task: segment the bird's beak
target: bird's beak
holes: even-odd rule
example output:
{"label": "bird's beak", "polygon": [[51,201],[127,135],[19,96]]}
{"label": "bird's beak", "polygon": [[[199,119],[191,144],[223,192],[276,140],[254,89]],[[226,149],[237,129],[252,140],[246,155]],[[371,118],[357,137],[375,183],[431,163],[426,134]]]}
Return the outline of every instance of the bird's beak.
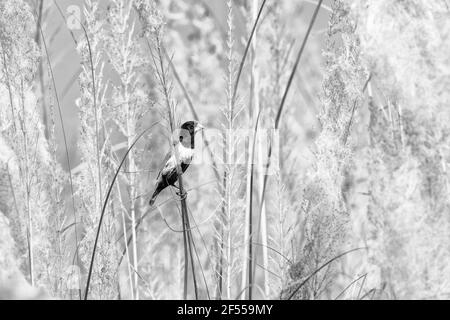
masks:
{"label": "bird's beak", "polygon": [[205,127],[199,123],[198,123],[195,129],[195,133],[197,133],[197,132],[202,130],[206,128]]}

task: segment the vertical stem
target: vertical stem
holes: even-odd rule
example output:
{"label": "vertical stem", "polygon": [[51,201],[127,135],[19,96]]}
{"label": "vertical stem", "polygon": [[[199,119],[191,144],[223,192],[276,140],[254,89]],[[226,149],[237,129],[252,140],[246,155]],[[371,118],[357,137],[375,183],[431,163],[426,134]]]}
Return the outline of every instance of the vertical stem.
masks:
{"label": "vertical stem", "polygon": [[[129,195],[131,200],[130,209],[131,212],[132,236],[133,266],[135,271],[134,274],[134,299],[139,300],[139,286],[137,248],[136,221],[136,205],[135,201],[136,197],[135,178],[134,174],[137,170],[133,151],[130,151],[129,158],[128,170],[129,172],[128,176],[129,186]],[[127,103],[127,143],[129,148],[133,142],[135,135],[134,113],[132,112],[130,104]],[[125,85],[125,92],[124,94],[125,98],[125,102],[130,100],[127,89]]]}
{"label": "vertical stem", "polygon": [[[261,204],[261,232],[262,246],[263,260],[264,286],[263,286],[266,297],[270,296],[269,295],[268,276],[269,278],[268,269],[268,251],[267,247],[268,243],[267,239],[266,216],[265,203],[264,200]],[[258,66],[256,61],[257,43],[257,33],[255,29],[254,39],[252,43],[253,55],[252,75],[253,79],[253,100],[255,108],[254,114],[258,114],[258,118],[261,112],[262,112],[259,98],[259,73]],[[254,20],[257,21],[259,13],[258,8],[259,0],[253,0],[253,4],[252,8]],[[262,151],[261,140],[258,144],[258,149],[262,155]],[[253,142],[257,144],[258,138],[257,134]],[[253,150],[252,156],[254,159],[255,155]],[[257,129],[255,126],[255,132]],[[263,6],[261,4],[261,9]],[[254,160],[251,162],[254,163]]]}
{"label": "vertical stem", "polygon": [[[38,70],[39,84],[41,93],[42,113],[42,118],[44,126],[45,138],[48,139],[49,137],[48,120],[47,107],[45,101],[45,88],[44,81],[43,66],[43,62],[41,59],[38,63]],[[35,41],[41,50],[40,36],[41,24],[42,24],[43,6],[44,0],[36,0],[37,12],[37,19],[36,26]]]}
{"label": "vertical stem", "polygon": [[16,131],[16,125],[14,108],[12,92],[12,88],[9,76],[8,66],[6,56],[6,52],[3,43],[0,38],[0,42],[2,49],[2,53],[4,73],[6,78],[6,83],[8,90],[10,102],[12,121],[14,131]]}
{"label": "vertical stem", "polygon": [[[276,131],[279,127],[280,120],[289,91],[298,66],[305,47],[313,26],[316,19],[319,11],[321,7],[323,0],[319,0],[317,4],[314,12],[303,40],[302,44],[297,55],[296,60],[293,67],[291,72],[286,86],[279,106],[276,115],[274,128]],[[261,202],[265,201],[265,194],[268,178],[268,168],[269,170],[272,154],[272,145],[270,145],[268,149],[267,158],[268,163],[265,167],[264,182],[263,180],[261,195]],[[259,215],[261,221],[262,210]],[[264,207],[262,205],[260,211]],[[259,225],[258,229],[261,227]]]}
{"label": "vertical stem", "polygon": [[[97,102],[96,103],[97,95],[96,91],[95,74],[95,69],[93,61],[93,54],[88,34],[86,29],[83,24],[81,24],[86,40],[88,47],[90,66],[91,75],[92,81],[93,100],[95,128],[95,136],[97,165],[98,193],[98,207],[100,216],[103,218],[103,211],[106,207],[106,205],[102,205],[102,192],[101,169],[100,147],[99,136],[99,124]],[[89,272],[87,284],[85,291],[85,295],[84,299],[86,300],[88,296],[89,284],[92,271],[98,237],[95,242],[94,247],[91,266],[91,270]],[[100,231],[102,220],[100,220],[98,230]]]}
{"label": "vertical stem", "polygon": [[227,278],[226,285],[227,298],[231,299],[232,294],[231,290],[232,282],[232,266],[233,262],[232,255],[232,249],[233,245],[232,240],[232,232],[231,232],[233,221],[232,211],[231,186],[232,176],[231,172],[233,140],[233,127],[234,105],[232,81],[233,81],[233,30],[233,4],[231,0],[227,0],[228,12],[227,20],[228,26],[228,39],[227,43],[228,47],[228,84],[228,97],[226,115],[227,127],[224,136],[224,147],[225,145],[224,161],[225,165],[224,180],[225,202],[224,206],[226,214],[227,231],[226,238],[226,280]]}
{"label": "vertical stem", "polygon": [[397,102],[398,114],[399,128],[400,136],[400,140],[402,148],[403,150],[404,146],[404,141],[403,126],[403,122],[402,107],[400,102]]}
{"label": "vertical stem", "polygon": [[[39,25],[39,30],[42,38],[42,42],[47,59],[49,69],[54,91],[58,109],[58,113],[62,132],[65,150],[66,160],[67,165],[69,173],[69,178],[71,194],[72,202],[71,200],[74,218],[75,240],[75,251],[73,260],[76,259],[76,263],[78,263],[79,254],[78,253],[78,227],[77,214],[75,204],[75,195],[72,176],[71,165],[68,148],[67,137],[64,123],[63,119],[61,106],[60,102],[57,88],[52,66],[51,65],[50,57],[42,28]],[[79,296],[80,301],[82,297],[81,290],[81,279],[79,279],[79,288],[78,290]]]}
{"label": "vertical stem", "polygon": [[164,55],[162,51],[162,44],[158,34],[156,40],[157,50],[158,54],[159,66],[156,66],[156,61],[154,66],[158,69],[157,71],[166,103],[171,133],[170,137],[171,141],[171,153],[175,156],[176,164],[176,168],[178,179],[178,185],[180,192],[180,198],[182,214],[183,234],[183,241],[185,257],[184,276],[185,274],[184,285],[184,291],[183,296],[185,300],[187,297],[187,279],[188,275],[189,259],[191,259],[191,263],[193,279],[195,298],[198,299],[198,295],[194,263],[192,255],[192,249],[191,245],[192,237],[192,233],[191,233],[186,201],[187,195],[183,186],[182,171],[180,161],[180,156],[177,147],[176,147],[179,142],[178,137],[174,139],[173,134],[176,128],[175,125],[174,109],[169,90],[169,84],[167,78],[167,73],[164,64]]}
{"label": "vertical stem", "polygon": [[87,43],[88,47],[90,66],[92,81],[93,100],[94,112],[96,144],[97,168],[98,181],[99,201],[99,205],[98,207],[100,212],[102,208],[102,197],[101,164],[100,152],[99,131],[99,124],[97,103],[96,99],[97,99],[96,87],[95,78],[95,69],[93,61],[93,54],[89,38],[87,31],[83,25],[81,25],[83,29]]}
{"label": "vertical stem", "polygon": [[241,291],[244,292],[241,296],[242,301],[246,299],[246,295],[245,293],[247,287],[248,291],[248,299],[252,298],[251,297],[251,285],[252,279],[250,270],[252,269],[252,260],[251,256],[252,252],[252,243],[251,239],[252,229],[252,186],[253,182],[252,167],[253,167],[251,162],[253,158],[252,149],[253,140],[254,139],[250,138],[249,147],[249,153],[247,161],[246,202],[247,200],[245,217],[244,236],[244,254],[242,272]]}
{"label": "vertical stem", "polygon": [[[252,200],[253,194],[253,175],[254,147],[255,140],[252,134],[248,146],[247,172],[246,191],[247,204],[246,209],[245,230],[247,230],[244,236],[244,242],[247,246],[244,254],[242,276],[241,291],[245,291],[248,287],[248,293],[247,298],[252,299],[253,265],[253,250],[252,245],[253,221],[252,217],[253,211],[253,204]],[[253,40],[251,43],[251,99],[249,105],[249,128],[255,130],[254,125],[254,116],[255,112],[259,114],[258,83],[258,78],[256,64],[256,44],[257,34],[255,28],[253,35]],[[252,19],[257,22],[258,14],[258,0],[252,0]],[[241,294],[242,299],[246,298],[246,294]]]}
{"label": "vertical stem", "polygon": [[191,265],[193,280],[195,298],[198,299],[198,291],[195,270],[192,247],[194,245],[192,237],[192,233],[189,220],[186,211],[186,215],[185,224],[186,222],[185,230],[187,230],[187,240],[188,244],[190,261]]}
{"label": "vertical stem", "polygon": [[29,271],[31,285],[34,286],[34,269],[33,246],[33,237],[32,218],[30,208],[31,186],[31,181],[29,164],[28,149],[28,138],[26,124],[27,120],[26,115],[23,84],[23,78],[21,81],[20,95],[21,94],[22,115],[22,119],[18,119],[21,125],[22,134],[23,138],[23,143],[25,163],[25,175],[26,199],[27,223],[27,243],[28,249]]}
{"label": "vertical stem", "polygon": [[[262,247],[263,261],[264,283],[264,292],[267,299],[270,295],[269,279],[268,266],[268,240],[267,219],[265,201],[261,201],[261,215],[260,219],[261,219],[260,223],[261,227],[261,237]],[[260,179],[259,183],[260,191],[262,191],[263,179]],[[262,150],[261,146],[262,145],[258,144],[260,150]],[[262,165],[261,168],[262,171]]]}
{"label": "vertical stem", "polygon": [[110,195],[111,195],[112,189],[122,167],[130,151],[144,134],[154,126],[153,124],[138,135],[134,142],[126,152],[119,165],[116,171],[109,187],[107,191],[105,199],[103,203],[95,237],[93,249],[90,261],[84,296],[84,300],[87,300],[89,291],[90,283],[92,275],[96,252],[99,237],[104,216]]}
{"label": "vertical stem", "polygon": [[[222,298],[223,288],[223,255],[224,243],[223,238],[224,234],[223,227],[223,223],[221,223],[220,226],[220,231],[221,239],[220,244],[219,270],[218,280],[219,282],[217,296],[219,300]],[[222,209],[222,213],[224,213],[223,207]]]}
{"label": "vertical stem", "polygon": [[[122,207],[120,208],[122,221],[123,229],[125,252],[127,259],[127,268],[128,276],[130,284],[130,288],[132,299],[133,300],[135,300],[135,298],[132,272],[131,271],[131,265],[130,261],[129,248],[127,239],[128,239],[127,233],[127,229],[125,215],[125,208]],[[122,196],[120,191],[120,187],[119,186],[117,187],[118,199],[122,199]]]}
{"label": "vertical stem", "polygon": [[[188,257],[187,240],[188,242],[186,231],[187,230],[184,212],[182,212],[182,218],[183,238],[184,259],[184,274],[183,295],[183,299],[185,300],[187,299],[188,281],[188,269],[189,265],[188,261]],[[181,195],[181,190],[180,193]]]}
{"label": "vertical stem", "polygon": [[[139,294],[138,271],[137,245],[136,224],[136,216],[135,203],[134,198],[135,200],[135,194],[134,179],[130,179],[130,193],[132,201],[131,206],[132,233],[132,236],[133,264],[135,270],[134,275],[134,291],[135,289],[134,298],[139,301]],[[130,153],[130,161],[129,170],[134,173],[136,170],[134,163],[133,155]],[[128,143],[129,147],[131,145],[132,141],[129,140]]]}

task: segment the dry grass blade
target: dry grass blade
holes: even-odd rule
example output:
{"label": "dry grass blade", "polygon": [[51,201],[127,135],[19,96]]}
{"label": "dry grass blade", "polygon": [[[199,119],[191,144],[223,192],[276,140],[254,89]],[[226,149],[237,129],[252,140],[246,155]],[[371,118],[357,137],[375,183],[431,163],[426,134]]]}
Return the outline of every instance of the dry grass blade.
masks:
{"label": "dry grass blade", "polygon": [[[350,287],[361,279],[364,278],[366,278],[367,274],[368,273],[365,273],[352,281],[338,294],[334,300],[338,300]],[[362,284],[360,289],[361,291],[362,286]]]}
{"label": "dry grass blade", "polygon": [[281,253],[281,252],[270,246],[255,242],[252,242],[252,244],[257,246],[264,247],[272,251],[277,254],[285,260],[286,260],[287,263],[292,264],[292,261],[287,257]]}
{"label": "dry grass blade", "polygon": [[[67,24],[67,20],[63,12],[60,7],[57,3],[56,0],[53,0],[53,2],[57,8],[57,9],[59,13],[63,19],[65,23],[66,26]],[[77,44],[78,46],[78,42],[73,32],[70,28],[66,28],[69,32],[76,46]],[[42,1],[43,3],[43,0]],[[80,23],[81,25],[81,22]]]}
{"label": "dry grass blade", "polygon": [[237,95],[237,91],[239,84],[241,75],[245,62],[253,37],[255,33],[258,22],[261,16],[262,11],[265,5],[267,0],[264,0],[261,5],[257,15],[257,17],[253,25],[251,33],[246,45],[246,47],[243,55],[241,59],[234,85],[232,99],[232,103],[234,104]]}
{"label": "dry grass blade", "polygon": [[288,297],[287,300],[291,300],[295,295],[309,280],[310,279],[324,268],[333,262],[346,255],[352,252],[357,251],[363,249],[365,249],[365,247],[359,247],[361,248],[356,248],[345,252],[329,260],[318,268],[313,272],[295,288],[292,292]]}
{"label": "dry grass blade", "polygon": [[99,131],[99,121],[97,112],[97,105],[96,101],[97,99],[96,94],[95,73],[93,61],[93,55],[89,38],[85,25],[81,24],[82,29],[84,33],[87,42],[88,48],[90,65],[91,77],[92,77],[93,103],[94,108],[95,130],[96,142],[97,164],[97,169],[99,189],[99,199],[103,198],[102,197],[101,176],[100,152]]}
{"label": "dry grass blade", "polygon": [[372,294],[371,298],[369,299],[372,300],[373,300],[373,298],[377,290],[378,289],[373,288],[370,290],[362,296],[361,297],[359,300],[363,300],[365,298],[369,295]]}
{"label": "dry grass blade", "polygon": [[301,58],[311,31],[316,19],[321,6],[323,0],[319,0],[316,7],[304,38],[300,49],[297,55],[296,60],[293,67],[285,90],[279,107],[276,115],[275,122],[275,127],[277,130],[280,120],[284,107],[286,99],[288,94],[299,63]]}
{"label": "dry grass blade", "polygon": [[[284,107],[286,99],[297,69],[299,63],[308,39],[312,29],[323,1],[324,0],[319,0],[316,7],[303,40],[301,47],[298,53],[284,92],[283,96],[278,109],[275,120],[275,129],[278,129],[281,117]],[[270,166],[272,153],[272,145],[269,145],[268,152],[267,160],[268,162],[266,166],[261,194],[261,199],[260,208],[258,216],[258,227],[257,234],[261,233],[260,232],[261,224],[261,220],[263,204],[265,200],[265,195],[267,184],[268,178],[267,174]]]}
{"label": "dry grass blade", "polygon": [[[350,129],[353,122],[354,116],[356,109],[357,104],[357,100],[355,100],[353,104],[350,120],[348,121],[343,137],[343,143],[346,144],[348,137],[350,133]],[[365,92],[372,77],[372,74],[369,74],[368,78],[365,83],[363,87],[362,93],[364,93]]]}
{"label": "dry grass blade", "polygon": [[[301,57],[305,47],[311,31],[315,21],[323,0],[319,0],[311,20],[299,51],[288,81],[279,107],[276,115],[275,122],[275,129],[278,129],[281,116],[289,90],[296,72]],[[263,188],[261,198],[261,203],[264,201],[267,182],[268,177],[267,172],[270,165],[271,158],[272,152],[272,146],[269,146],[268,155],[268,163],[266,167],[266,173],[264,179]]]}
{"label": "dry grass blade", "polygon": [[247,271],[247,276],[248,282],[247,286],[249,290],[248,291],[248,299],[251,300],[252,299],[253,269],[253,239],[253,223],[252,219],[253,211],[253,195],[254,173],[254,159],[256,143],[256,138],[258,130],[258,126],[261,113],[261,109],[259,109],[253,131],[251,151],[248,161],[248,173],[249,177],[247,195],[247,209],[246,207],[247,215],[246,221],[247,227],[247,232],[246,236],[248,249],[248,269],[243,271],[243,279],[245,279],[245,274]]}

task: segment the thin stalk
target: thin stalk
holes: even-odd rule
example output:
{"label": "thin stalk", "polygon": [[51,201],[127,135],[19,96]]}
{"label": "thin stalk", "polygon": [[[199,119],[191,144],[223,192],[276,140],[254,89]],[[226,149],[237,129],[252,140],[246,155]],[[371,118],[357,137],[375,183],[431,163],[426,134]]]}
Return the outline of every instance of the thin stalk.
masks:
{"label": "thin stalk", "polygon": [[[49,137],[48,122],[47,107],[45,101],[45,90],[43,70],[43,64],[41,59],[38,64],[39,86],[40,86],[42,105],[42,110],[43,114],[42,117],[44,124],[45,136],[47,140]],[[42,21],[43,10],[43,6],[44,0],[37,0],[36,3],[38,11],[37,12],[37,21],[36,26],[35,41],[41,50],[40,39],[40,33]]]}
{"label": "thin stalk", "polygon": [[[139,219],[136,224],[136,233],[138,230],[138,228],[146,217],[157,208],[153,207],[152,207],[143,214]],[[120,258],[118,262],[118,267],[120,266],[127,251],[123,250]],[[182,230],[174,230],[170,227],[171,231],[182,233],[184,231]],[[127,245],[130,245],[131,241],[131,236],[129,236],[127,241]],[[123,233],[116,241],[116,242],[120,241],[123,237],[125,237]],[[165,201],[164,200],[163,204],[168,202],[174,199],[169,199]],[[196,229],[200,232],[198,227],[196,225],[195,229]],[[189,191],[193,190],[196,188],[194,188],[186,190]],[[192,230],[193,228],[189,229]],[[195,224],[195,219],[194,222]]]}
{"label": "thin stalk", "polygon": [[[368,276],[367,275],[367,273],[364,274],[355,279],[351,282],[336,296],[334,300],[336,300],[340,298],[350,287],[364,277]],[[361,287],[362,289],[362,286]]]}
{"label": "thin stalk", "polygon": [[[23,79],[21,79],[20,92],[20,99],[19,103],[21,107],[22,114],[23,118],[20,118],[20,112],[18,112],[18,118],[22,135],[23,143],[23,150],[20,151],[24,154],[21,158],[23,162],[24,169],[21,169],[21,175],[24,182],[25,180],[26,210],[27,217],[26,232],[27,245],[28,253],[29,271],[30,281],[32,286],[34,285],[34,281],[33,272],[34,268],[33,257],[33,244],[32,221],[30,209],[30,201],[31,185],[30,170],[29,166],[30,162],[28,151],[28,140],[27,129],[26,125],[27,123],[24,98]],[[17,136],[20,132],[15,132]]]}
{"label": "thin stalk", "polygon": [[[30,186],[28,181],[27,180],[26,187],[26,192],[27,196],[26,200],[27,222],[27,239],[28,253],[29,269],[29,273],[31,286],[34,286],[34,267],[33,246],[33,233],[32,220],[30,208]],[[26,150],[25,153],[27,152]]]}
{"label": "thin stalk", "polygon": [[[133,284],[133,277],[131,273],[131,265],[129,251],[129,247],[127,239],[128,239],[127,234],[127,229],[125,215],[126,209],[122,207],[120,208],[122,221],[123,229],[123,236],[125,240],[124,243],[125,248],[124,253],[126,255],[127,259],[127,268],[130,285],[130,289],[132,298],[132,300],[135,300],[135,294]],[[120,199],[122,199],[121,191],[119,186],[117,187],[118,197]]]}
{"label": "thin stalk", "polygon": [[[65,23],[66,27],[67,25],[67,20],[63,12],[60,7],[56,1],[57,0],[53,0],[53,2],[57,8],[57,9],[59,13],[63,19]],[[74,42],[75,46],[79,45],[78,44],[78,42],[72,30],[68,28],[67,28]],[[80,23],[81,25],[81,21],[79,21]],[[78,75],[78,73],[75,74]],[[63,93],[65,91],[64,89]]]}
{"label": "thin stalk", "polygon": [[363,288],[365,284],[365,282],[367,278],[367,272],[364,276],[364,278],[360,286],[360,288],[358,292],[357,298],[358,300],[360,296]]}
{"label": "thin stalk", "polygon": [[[171,150],[175,157],[176,163],[176,168],[178,179],[178,185],[180,192],[180,196],[183,230],[183,237],[185,258],[184,275],[185,275],[184,282],[184,290],[183,295],[184,299],[187,299],[187,280],[189,260],[191,260],[191,264],[195,294],[195,298],[198,299],[197,286],[191,246],[192,236],[189,226],[189,219],[186,201],[187,195],[184,189],[183,185],[182,172],[180,162],[180,156],[176,147],[177,141],[174,141],[173,134],[170,135],[171,141]],[[169,86],[167,80],[167,73],[164,66],[164,57],[162,50],[161,41],[157,35],[157,47],[159,66],[157,66],[155,59],[154,61],[155,65],[165,99],[169,120],[170,129],[172,133],[176,131],[175,123],[174,112],[169,91]],[[189,247],[189,253],[187,252]]]}
{"label": "thin stalk", "polygon": [[35,1],[38,2],[37,20],[36,25],[37,25],[36,30],[35,37],[35,41],[39,46],[40,39],[39,35],[41,27],[42,16],[43,10],[43,6],[44,0],[39,0]]}
{"label": "thin stalk", "polygon": [[30,208],[31,188],[30,166],[30,162],[28,148],[28,131],[26,125],[27,123],[25,107],[25,100],[24,96],[23,79],[21,79],[20,94],[20,99],[22,110],[22,114],[23,118],[21,120],[19,115],[19,121],[22,133],[23,141],[23,156],[25,160],[24,162],[25,168],[24,173],[25,177],[26,199],[27,226],[26,234],[28,250],[29,273],[31,285],[34,286],[34,267],[33,244],[33,233],[31,212]]}
{"label": "thin stalk", "polygon": [[302,55],[313,26],[321,6],[323,0],[319,0],[316,7],[309,25],[306,34],[304,38],[300,49],[297,55],[297,57],[292,70],[285,90],[275,119],[275,128],[278,128],[278,126],[287,96],[289,92],[290,87],[294,77]]}
{"label": "thin stalk", "polygon": [[[137,239],[136,230],[135,225],[136,227],[136,205],[135,201],[132,201],[131,206],[131,213],[132,235],[132,240],[133,262],[134,268],[138,271],[137,247]],[[130,189],[130,198],[133,199],[136,193],[134,185],[135,183],[134,175],[129,173]],[[139,301],[139,286],[137,272],[134,275],[134,283],[135,289],[134,298]],[[129,162],[128,160],[130,170],[136,170],[135,167],[134,155],[131,151]],[[127,141],[129,146],[130,146],[132,142],[130,139],[131,136],[135,136],[134,135],[128,135]]]}
{"label": "thin stalk", "polygon": [[[94,66],[93,61],[93,55],[91,46],[88,34],[86,29],[83,24],[80,24],[82,28],[87,42],[89,55],[90,67],[92,81],[93,99],[94,115],[96,143],[97,170],[98,179],[99,203],[101,203],[102,195],[101,166],[100,150],[99,133],[99,125],[97,105],[96,101],[97,99],[96,93],[95,74]],[[99,205],[99,209],[101,208]]]}
{"label": "thin stalk", "polygon": [[185,219],[186,226],[185,230],[188,230],[184,232],[187,234],[188,245],[190,258],[191,268],[193,271],[192,275],[193,277],[194,291],[196,299],[197,301],[198,297],[198,289],[195,271],[194,258],[193,260],[192,246],[197,254],[192,236],[192,234],[189,219]]}
{"label": "thin stalk", "polygon": [[131,150],[142,136],[158,122],[152,124],[149,128],[145,129],[141,134],[140,133],[130,147],[128,148],[119,165],[116,171],[112,181],[108,189],[103,205],[100,216],[99,222],[97,227],[96,236],[92,253],[90,263],[87,280],[85,290],[84,300],[87,300],[89,291],[90,283],[91,280],[96,251],[99,237],[102,223],[106,209],[107,204],[112,191],[112,189],[122,167],[126,160],[128,155]]}
{"label": "thin stalk", "polygon": [[[253,179],[254,181],[253,170],[257,125],[260,113],[258,94],[258,79],[256,67],[256,60],[255,56],[256,52],[256,25],[258,21],[265,3],[263,2],[258,12],[258,5],[258,0],[253,0],[252,7],[253,18],[255,22],[253,26],[250,38],[239,69],[238,77],[235,84],[234,95],[236,94],[239,78],[248,48],[251,48],[251,77],[250,75],[251,90],[249,106],[249,118],[250,124],[255,134],[250,137],[249,147],[249,153],[247,161],[247,170],[246,193],[247,202],[246,209],[244,230],[246,230],[244,237],[244,243],[248,245],[244,254],[242,274],[241,291],[248,287],[248,291],[247,299],[252,300],[253,278],[252,270],[253,266],[252,262],[253,250],[252,240],[253,232]],[[254,124],[254,112],[258,114],[256,122]],[[246,298],[245,294],[241,295],[242,299]]]}
{"label": "thin stalk", "polygon": [[[229,109],[229,114],[230,123],[229,131],[232,131],[232,123],[234,119],[234,108],[241,76],[245,62],[255,34],[258,23],[267,0],[263,0],[259,9],[252,27],[252,29],[239,65],[233,88],[231,92],[231,99]],[[252,211],[252,200],[247,207],[246,221],[248,232],[245,236],[247,238],[251,238],[252,223],[251,219]],[[249,270],[252,270],[252,242],[248,240],[248,252]],[[221,244],[220,257],[220,271],[219,277],[222,278],[222,263],[223,259],[222,254],[224,244],[222,240]],[[244,264],[242,282],[244,287],[247,260],[244,257]],[[224,173],[223,181],[225,186],[229,186],[229,181],[226,173]],[[248,273],[248,279],[249,283],[252,283],[252,275],[250,271]],[[251,299],[252,286],[249,284],[249,299]],[[228,282],[228,294],[230,298],[230,285]],[[229,32],[230,42],[231,44],[232,38],[231,32]],[[231,157],[231,153],[228,149],[228,157]],[[228,249],[232,245],[228,242]],[[251,173],[251,181],[253,181],[253,176]],[[223,235],[223,230],[218,231]],[[228,279],[229,277],[230,269],[228,271]],[[230,194],[229,189],[226,193]],[[228,163],[230,163],[230,159],[228,159]],[[229,136],[226,141],[230,139]],[[250,193],[250,200],[252,196]],[[231,144],[231,141],[227,142]],[[229,145],[226,142],[225,145]],[[224,207],[221,209],[224,211]],[[227,210],[230,210],[229,206]],[[250,187],[251,191],[252,187]]]}
{"label": "thin stalk", "polygon": [[[275,130],[279,129],[279,124],[286,100],[288,94],[301,58],[313,26],[317,17],[319,11],[321,7],[323,0],[319,0],[316,7],[303,40],[302,44],[297,55],[295,62],[288,80],[282,99],[278,108],[275,120]],[[265,194],[268,178],[268,171],[270,166],[272,153],[272,144],[269,144],[267,159],[268,163],[266,165],[263,184],[262,183],[261,199],[258,228],[257,234],[259,234],[261,226],[262,210],[264,206],[265,198]],[[255,256],[255,261],[257,258]]]}
{"label": "thin stalk", "polygon": [[[39,28],[48,64],[53,87],[55,92],[55,98],[57,103],[59,119],[60,121],[63,138],[65,149],[66,160],[68,168],[69,174],[69,181],[71,193],[72,203],[72,208],[74,216],[75,240],[75,255],[74,259],[78,260],[78,241],[77,216],[75,204],[75,194],[74,190],[73,183],[69,153],[68,148],[67,137],[64,123],[62,115],[62,111],[60,103],[54,75],[45,39],[41,26],[39,24]],[[81,282],[78,289],[79,293],[79,298],[82,299],[81,286]],[[81,279],[78,280],[81,281]]]}
{"label": "thin stalk", "polygon": [[359,300],[362,300],[370,294],[372,293],[372,296],[370,300],[372,300],[377,290],[378,289],[373,288],[372,289],[365,293]]}
{"label": "thin stalk", "polygon": [[[269,263],[268,258],[268,251],[267,247],[268,241],[268,236],[266,224],[266,216],[265,203],[262,203],[261,226],[262,226],[261,239],[263,245],[262,249],[263,261],[263,267],[264,279],[263,285],[265,297],[268,297],[270,293],[269,290],[269,276],[267,271]],[[259,79],[260,77],[258,68],[256,62],[256,54],[257,50],[256,41],[256,32],[255,35],[255,39],[252,44],[253,54],[252,68],[253,88],[253,99],[255,110],[259,118],[259,113],[262,113],[261,107],[259,99]],[[254,16],[257,15],[256,10],[259,0],[253,0],[253,7]],[[262,141],[258,145],[259,153],[262,160]],[[258,186],[262,184],[263,180],[262,177],[258,177]],[[258,142],[256,139],[254,143]],[[253,157],[256,157],[255,153]],[[262,170],[259,171],[262,173]],[[258,237],[258,234],[255,236]],[[262,185],[260,189],[262,189]],[[255,266],[256,268],[256,261]]]}
{"label": "thin stalk", "polygon": [[[216,294],[216,298],[220,300],[222,298],[223,290],[223,257],[224,243],[223,238],[224,234],[223,227],[223,223],[220,223],[219,227],[220,229],[220,237],[222,240],[220,241],[219,260],[218,277],[217,275],[218,284]],[[224,206],[222,206],[222,214],[225,215],[224,212]],[[224,192],[220,193],[223,194],[223,193]]]}
{"label": "thin stalk", "polygon": [[[231,256],[232,252],[231,225],[232,221],[231,206],[231,162],[232,146],[233,142],[231,141],[233,124],[233,114],[234,106],[232,97],[233,93],[232,91],[233,67],[232,63],[233,53],[233,2],[230,0],[227,1],[228,11],[227,21],[228,27],[228,37],[227,41],[228,49],[228,63],[227,84],[228,88],[227,97],[227,111],[226,109],[227,130],[223,136],[224,142],[223,142],[225,150],[223,156],[225,167],[223,177],[223,195],[225,200],[223,204],[223,210],[226,214],[226,221],[227,225],[226,236],[226,259],[227,263],[226,268],[226,294],[228,299],[231,299],[231,274],[232,260]],[[225,247],[225,240],[222,236],[221,241],[221,247]],[[220,261],[221,265],[220,267],[223,271],[223,258],[221,257]],[[219,232],[224,235],[223,224],[221,224],[222,230]]]}
{"label": "thin stalk", "polygon": [[2,53],[4,73],[6,78],[6,85],[8,90],[11,110],[12,122],[14,131],[17,131],[16,127],[15,114],[13,100],[12,89],[11,82],[9,76],[8,66],[6,56],[6,52],[3,43],[0,38],[0,44],[2,48]]}
{"label": "thin stalk", "polygon": [[7,162],[7,169],[9,185],[10,185],[11,191],[13,198],[14,207],[16,212],[17,217],[19,217],[19,213],[17,201],[16,195],[14,189],[13,183],[11,175],[9,168],[9,164]]}
{"label": "thin stalk", "polygon": [[[253,185],[254,177],[253,173],[254,163],[254,156],[256,143],[256,138],[261,110],[259,110],[254,127],[253,133],[250,144],[251,146],[250,153],[248,161],[247,176],[247,195],[246,218],[246,223],[245,223],[247,231],[245,235],[244,241],[247,245],[247,257],[244,257],[244,263],[242,283],[241,291],[246,285],[248,289],[248,299],[252,300],[253,276],[253,221],[252,217],[253,213]],[[245,282],[246,277],[245,274],[247,274],[248,283]],[[247,259],[248,261],[248,268],[247,265]]]}
{"label": "thin stalk", "polygon": [[[188,285],[188,270],[189,264],[188,259],[189,261],[188,254],[188,244],[187,246],[188,238],[186,232],[187,229],[185,216],[184,211],[182,208],[182,220],[183,236],[183,240],[184,260],[184,268],[183,289],[183,299],[185,300],[187,299]],[[181,190],[180,193],[181,195]],[[182,207],[183,209],[183,204]]]}
{"label": "thin stalk", "polygon": [[404,132],[403,123],[403,119],[401,103],[399,102],[397,103],[398,113],[399,130],[400,132],[400,140],[402,148],[403,150],[404,146],[404,137],[403,130]]}
{"label": "thin stalk", "polygon": [[236,99],[238,86],[239,86],[240,78],[245,62],[253,37],[255,33],[258,22],[261,16],[262,11],[265,5],[267,0],[263,0],[263,1],[258,12],[256,19],[253,25],[251,33],[246,45],[245,50],[240,63],[233,90],[232,99],[232,104],[234,104]]}
{"label": "thin stalk", "polygon": [[[343,138],[342,140],[343,144],[346,144],[348,137],[350,133],[351,126],[353,122],[354,117],[357,105],[357,100],[355,100],[353,104],[352,109],[351,115],[344,132]],[[372,75],[373,74],[369,74],[368,78],[365,83],[363,87],[362,92],[363,93],[365,92],[371,79]]]}
{"label": "thin stalk", "polygon": [[[204,271],[201,263],[200,258],[195,245],[195,242],[192,242],[200,268],[205,286],[206,291],[208,299],[211,300],[208,286],[205,275],[204,276]],[[198,232],[203,244],[205,249],[207,252],[208,259],[211,260],[210,257],[205,241],[202,234],[200,230],[200,228],[196,228]],[[195,225],[196,223],[195,219],[194,217],[191,212],[192,219],[194,223]]]}
{"label": "thin stalk", "polygon": [[291,264],[293,263],[289,258],[284,255],[279,251],[272,247],[268,245],[261,244],[256,242],[253,242],[253,245],[258,246],[264,247],[271,250],[272,251],[277,254],[284,259],[285,259],[287,263]]}

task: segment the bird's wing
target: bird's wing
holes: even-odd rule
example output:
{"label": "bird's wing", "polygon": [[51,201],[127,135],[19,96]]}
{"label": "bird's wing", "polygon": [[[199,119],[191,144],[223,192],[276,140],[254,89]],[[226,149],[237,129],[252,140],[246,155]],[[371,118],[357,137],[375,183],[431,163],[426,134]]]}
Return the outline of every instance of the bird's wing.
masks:
{"label": "bird's wing", "polygon": [[174,155],[170,155],[170,156],[167,160],[164,167],[163,168],[160,173],[163,175],[165,175],[172,171],[176,169],[176,160]]}
{"label": "bird's wing", "polygon": [[[160,171],[157,177],[157,181],[159,179],[161,175],[165,175],[172,171],[176,169],[176,161],[175,154],[174,156],[170,150],[166,155],[166,156],[163,162],[164,166]],[[179,158],[180,164],[182,164],[189,165],[193,157],[194,152],[193,150],[189,148],[185,148],[183,145],[178,143],[176,147],[178,150],[179,155],[180,159]]]}
{"label": "bird's wing", "polygon": [[160,170],[156,179],[157,181],[160,178],[161,174],[165,174],[167,172],[167,168],[170,161],[169,160],[172,156],[172,154],[170,150],[166,155],[162,163],[164,164],[164,167]]}

